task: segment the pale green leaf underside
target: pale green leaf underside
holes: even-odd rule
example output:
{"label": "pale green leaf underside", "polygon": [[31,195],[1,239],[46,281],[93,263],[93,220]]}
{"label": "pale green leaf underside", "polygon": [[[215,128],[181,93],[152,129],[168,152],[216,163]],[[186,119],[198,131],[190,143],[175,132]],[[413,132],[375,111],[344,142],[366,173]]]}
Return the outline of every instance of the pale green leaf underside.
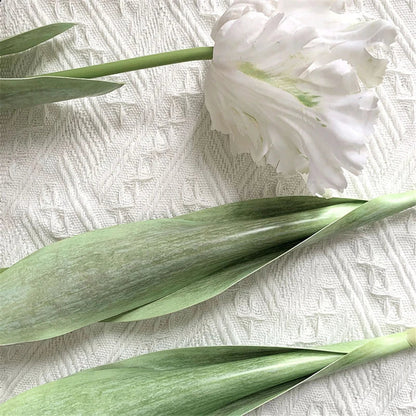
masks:
{"label": "pale green leaf underside", "polygon": [[[173,370],[177,368],[195,368],[201,366],[229,362],[257,357],[277,354],[294,351],[313,351],[334,352],[342,354],[346,354],[365,345],[368,341],[357,341],[355,342],[327,346],[319,348],[264,347],[248,346],[236,346],[187,348],[181,349],[163,351],[139,356],[131,359],[108,365],[99,367],[100,369],[111,368],[135,368],[152,369],[156,371],[160,371]],[[248,396],[234,402],[227,406],[222,408],[210,415],[212,416],[241,416],[284,394],[299,385],[307,381],[312,380],[312,377],[305,377],[270,388]],[[330,365],[326,369],[322,370],[322,376],[325,376],[325,370],[329,373]],[[339,361],[341,370],[345,361]],[[95,368],[87,371],[95,372]]]}
{"label": "pale green leaf underside", "polygon": [[210,416],[242,416],[275,399],[299,385],[307,380],[307,377],[285,383],[246,397],[238,400],[226,406],[211,414]]}
{"label": "pale green leaf underside", "polygon": [[[326,353],[326,349],[271,347],[241,346],[220,346],[213,347],[187,348],[163,351],[143,355],[112,364],[90,369],[45,385],[37,387],[22,394],[0,406],[0,416],[13,416],[21,414],[30,409],[32,416],[59,414],[63,416],[76,415],[102,416],[113,414],[116,410],[124,415],[157,415],[161,414],[194,416],[209,415],[241,415],[284,393],[306,379],[305,377],[248,395],[223,407],[208,411],[196,400],[192,410],[188,408],[184,414],[180,409],[180,401],[175,404],[174,386],[170,387],[164,383],[163,375],[170,376],[172,381],[176,380],[190,386],[188,396],[198,397],[201,391],[195,391],[195,374],[199,373],[201,377],[208,377],[207,383],[198,378],[198,382],[204,391],[204,385],[211,384],[217,376],[217,368],[234,363],[243,362],[270,357],[272,359],[282,353],[296,353],[300,357],[302,353]],[[149,409],[146,396],[149,392],[154,397],[162,400],[173,396],[173,402],[169,401],[155,409]],[[112,401],[106,405],[98,397],[106,397],[102,390],[111,384]],[[214,382],[220,390],[223,382],[219,376]],[[251,375],[241,375],[241,382],[248,382]],[[305,371],[309,370],[305,364]]]}
{"label": "pale green leaf underside", "polygon": [[[405,193],[402,197],[388,195],[363,204],[347,215],[324,228],[310,237],[300,242],[295,242],[276,252],[229,267],[211,275],[195,281],[167,296],[128,312],[106,320],[106,321],[127,322],[151,318],[178,311],[197,304],[218,295],[230,287],[264,267],[296,249],[304,247],[354,227],[359,227],[371,222],[381,219],[403,210],[405,206],[410,206],[416,202],[414,200],[410,205]],[[253,206],[226,206],[228,211],[218,208],[211,210],[206,210],[183,216],[178,218],[187,218],[198,221],[215,221],[228,220],[233,217],[240,218],[255,214],[261,216],[268,215],[269,206],[256,207],[256,201],[252,201]],[[327,203],[332,205],[335,203],[353,202],[352,200],[336,199],[326,200],[306,197],[289,203],[289,198],[281,198],[281,207],[282,213],[292,212],[296,209],[300,210],[315,207],[317,203],[323,204]],[[244,207],[247,211],[239,212]]]}
{"label": "pale green leaf underside", "polygon": [[102,416],[116,414],[143,416],[166,414],[179,416],[242,416],[304,383],[411,348],[416,329],[370,340],[364,340],[314,348],[238,346],[202,347],[162,351],[143,355],[116,363],[87,370],[25,392],[0,406],[0,416],[14,416],[30,412],[31,416],[74,415]]}
{"label": "pale green leaf underside", "polygon": [[416,191],[403,194],[385,196],[369,202],[340,199],[324,199],[313,197],[284,197],[241,202],[201,211],[172,219],[163,219],[120,225],[83,234],[47,246],[16,263],[0,274],[0,344],[34,341],[54,337],[100,321],[134,321],[168,314],[212,298],[234,284],[294,249],[311,244],[324,238],[404,210],[416,204]]}
{"label": "pale green leaf underside", "polygon": [[39,76],[38,77],[20,78],[4,78],[0,79],[0,110],[7,110],[44,104],[91,96],[96,96],[108,93],[122,86],[123,84],[111,82],[85,79],[61,77]]}
{"label": "pale green leaf underside", "polygon": [[[257,271],[286,253],[299,242],[289,243],[285,248],[280,246],[278,250],[255,259],[249,259],[192,282],[175,292],[158,300],[118,316],[107,319],[105,321],[126,322],[147,319],[178,311],[197,304],[213,297],[221,293],[238,282]],[[213,223],[249,220],[271,216],[288,214],[346,203],[364,203],[364,201],[338,198],[324,199],[313,197],[298,197],[283,197],[239,202],[184,215],[176,218],[178,220],[186,220],[197,222]]]}
{"label": "pale green leaf underside", "polygon": [[55,23],[41,27],[7,38],[0,40],[0,56],[12,54],[24,51],[40,44],[64,32],[74,26],[76,23]]}
{"label": "pale green leaf underside", "polygon": [[[349,343],[341,344],[338,351],[336,344],[332,350],[333,351],[345,352],[343,356],[326,366],[321,370],[308,377],[288,382],[252,395],[236,401],[228,406],[221,409],[209,416],[242,416],[270,401],[275,399],[295,388],[303,384],[359,365],[363,365],[369,362],[400,351],[411,348],[403,334],[395,334],[391,336]],[[327,351],[326,346],[321,349],[313,349],[316,351]],[[383,341],[390,338],[390,342]],[[351,348],[348,348],[350,344]]]}
{"label": "pale green leaf underside", "polygon": [[223,292],[233,285],[255,272],[274,260],[279,257],[279,253],[273,253],[257,259],[249,260],[241,264],[234,265],[226,269],[205,277],[189,284],[185,287],[158,300],[118,316],[105,320],[109,322],[127,322],[147,319],[175,312],[200,303],[217,295]]}

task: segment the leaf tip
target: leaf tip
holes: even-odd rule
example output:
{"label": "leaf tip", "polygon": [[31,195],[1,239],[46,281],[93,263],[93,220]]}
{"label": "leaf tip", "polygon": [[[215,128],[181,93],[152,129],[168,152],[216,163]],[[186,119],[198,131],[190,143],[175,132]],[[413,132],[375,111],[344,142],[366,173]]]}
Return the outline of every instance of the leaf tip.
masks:
{"label": "leaf tip", "polygon": [[[120,88],[124,86],[125,84],[126,83],[117,82],[113,82],[107,81],[107,82],[109,86],[109,92],[111,92]],[[106,81],[101,81],[104,82]]]}
{"label": "leaf tip", "polygon": [[62,23],[68,28],[66,29],[69,29],[75,26],[79,25],[79,23],[77,22],[64,22],[66,23]]}
{"label": "leaf tip", "polygon": [[57,36],[67,31],[73,27],[79,25],[79,23],[77,22],[60,22],[56,23],[53,23],[49,25],[45,26],[47,27],[56,29],[56,32],[55,36]]}
{"label": "leaf tip", "polygon": [[[65,28],[65,27],[69,29],[70,28],[74,26],[80,24],[77,22],[57,22],[44,26],[45,27],[56,27]],[[42,28],[41,26],[40,28]]]}

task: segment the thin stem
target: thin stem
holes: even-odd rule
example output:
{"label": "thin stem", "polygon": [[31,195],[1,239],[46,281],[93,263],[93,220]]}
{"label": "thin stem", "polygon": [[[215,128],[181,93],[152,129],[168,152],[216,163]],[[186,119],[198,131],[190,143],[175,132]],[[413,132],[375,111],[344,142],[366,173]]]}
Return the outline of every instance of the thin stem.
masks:
{"label": "thin stem", "polygon": [[209,60],[213,58],[213,47],[198,47],[194,48],[181,50],[128,59],[124,60],[74,69],[45,74],[42,76],[55,76],[81,78],[94,78],[121,73],[143,69],[147,68],[198,60]]}
{"label": "thin stem", "polygon": [[[327,345],[319,348],[326,351],[340,352],[346,354],[351,353],[358,348],[363,347],[370,342],[377,345],[377,353],[381,356],[387,355],[407,349],[412,347],[416,348],[416,327],[403,332],[381,337],[347,342],[336,344]],[[376,353],[372,349],[371,354]]]}

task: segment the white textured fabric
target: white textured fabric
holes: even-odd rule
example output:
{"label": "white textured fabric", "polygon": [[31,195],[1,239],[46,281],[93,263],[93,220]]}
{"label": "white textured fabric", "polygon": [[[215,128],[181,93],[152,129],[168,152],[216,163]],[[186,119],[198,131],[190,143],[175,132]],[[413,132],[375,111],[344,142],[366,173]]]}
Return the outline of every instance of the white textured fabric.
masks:
{"label": "white textured fabric", "polygon": [[[194,62],[112,77],[127,84],[123,88],[106,96],[5,113],[1,115],[0,164],[0,267],[8,266],[46,244],[89,230],[135,220],[171,216],[232,201],[265,196],[300,194],[307,192],[300,178],[278,176],[271,167],[256,167],[249,156],[231,156],[228,137],[212,132],[202,93],[207,63]],[[162,318],[130,324],[97,324],[49,341],[0,348],[0,402],[32,387],[88,368],[152,351],[178,347],[227,344],[313,345],[387,334],[416,325],[416,209],[377,224],[291,255],[206,303]],[[187,47],[212,44],[209,31],[229,3],[223,0],[121,0],[97,2],[86,0],[4,0],[0,3],[1,37],[57,21],[79,21],[78,27],[35,49],[18,56],[1,60],[3,76],[21,76]],[[414,0],[357,0],[356,5],[367,16],[392,20],[401,32],[393,50],[385,83],[378,90],[381,103],[381,117],[369,146],[370,160],[360,178],[350,178],[346,196],[370,198],[385,193],[416,189],[416,143],[415,138],[416,86],[416,21]],[[304,386],[256,411],[256,415],[324,416],[335,415],[416,415],[416,354],[409,352]]]}

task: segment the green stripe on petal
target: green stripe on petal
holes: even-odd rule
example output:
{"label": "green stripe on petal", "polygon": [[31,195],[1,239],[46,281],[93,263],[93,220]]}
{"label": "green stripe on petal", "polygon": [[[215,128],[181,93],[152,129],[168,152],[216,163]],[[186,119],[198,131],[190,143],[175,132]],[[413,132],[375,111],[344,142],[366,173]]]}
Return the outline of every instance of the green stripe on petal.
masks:
{"label": "green stripe on petal", "polygon": [[296,81],[287,77],[272,75],[266,72],[255,67],[252,63],[248,62],[243,62],[239,67],[240,71],[251,77],[255,78],[287,92],[297,98],[301,103],[307,107],[312,108],[319,104],[319,100],[320,96],[314,95],[308,92],[300,90],[296,85]]}

